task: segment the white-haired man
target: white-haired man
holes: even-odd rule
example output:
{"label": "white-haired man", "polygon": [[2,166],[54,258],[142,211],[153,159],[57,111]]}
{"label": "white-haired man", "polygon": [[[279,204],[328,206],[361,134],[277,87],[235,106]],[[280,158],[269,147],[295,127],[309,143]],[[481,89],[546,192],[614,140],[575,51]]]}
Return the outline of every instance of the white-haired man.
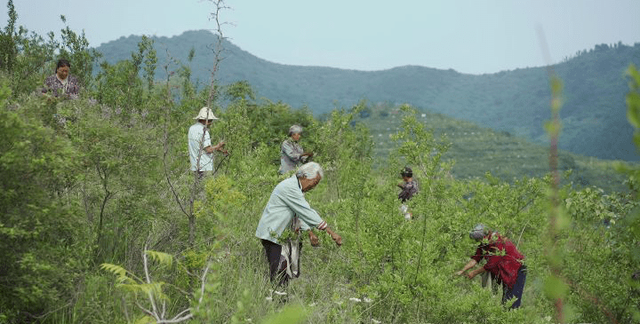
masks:
{"label": "white-haired man", "polygon": [[291,229],[293,233],[299,233],[299,230],[308,231],[311,244],[316,247],[319,243],[318,238],[310,229],[314,227],[327,232],[339,247],[342,243],[342,238],[330,229],[327,224],[309,204],[304,197],[304,193],[312,189],[319,183],[323,176],[323,171],[318,163],[311,162],[301,166],[294,175],[282,181],[275,187],[263,212],[256,231],[256,237],[260,238],[267,257],[270,269],[271,282],[277,286],[285,286],[290,278],[299,277],[299,253],[302,243],[291,240],[279,240],[280,237],[286,229]]}
{"label": "white-haired man", "polygon": [[281,165],[279,171],[280,175],[294,169],[301,164],[307,162],[308,159],[313,156],[313,152],[305,152],[298,142],[300,140],[302,132],[302,127],[298,125],[294,125],[290,127],[288,134],[290,138],[284,141],[281,146]]}
{"label": "white-haired man", "polygon": [[191,171],[197,172],[201,178],[205,171],[213,171],[214,167],[213,156],[214,151],[219,151],[226,155],[228,151],[224,150],[225,142],[221,140],[217,145],[212,146],[209,132],[207,127],[214,121],[218,119],[208,107],[204,107],[200,109],[199,114],[195,117],[196,123],[189,128],[188,135],[188,144],[191,167]]}

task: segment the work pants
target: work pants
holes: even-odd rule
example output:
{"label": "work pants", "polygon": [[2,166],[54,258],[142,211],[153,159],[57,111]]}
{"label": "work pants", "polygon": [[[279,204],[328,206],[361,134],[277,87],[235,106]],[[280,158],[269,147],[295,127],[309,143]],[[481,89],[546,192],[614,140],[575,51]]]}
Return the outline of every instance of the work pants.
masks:
{"label": "work pants", "polygon": [[502,302],[504,303],[511,298],[515,297],[518,299],[512,304],[511,309],[515,309],[520,307],[523,292],[526,279],[527,270],[525,265],[522,265],[518,271],[516,281],[510,290],[506,285],[503,284],[503,293]]}

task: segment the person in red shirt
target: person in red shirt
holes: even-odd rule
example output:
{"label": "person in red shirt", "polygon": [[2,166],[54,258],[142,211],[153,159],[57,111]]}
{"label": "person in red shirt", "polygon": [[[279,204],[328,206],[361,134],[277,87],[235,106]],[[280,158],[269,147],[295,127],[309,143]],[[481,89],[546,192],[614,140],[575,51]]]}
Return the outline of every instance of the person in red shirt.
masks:
{"label": "person in red shirt", "polygon": [[[482,224],[477,224],[470,233],[470,237],[480,243],[475,255],[471,257],[472,260],[467,263],[464,268],[456,273],[458,275],[466,275],[470,280],[480,273],[490,272],[492,277],[499,283],[503,284],[503,291],[502,302],[504,303],[514,297],[517,298],[510,308],[513,309],[518,308],[521,304],[522,295],[526,278],[526,267],[523,263],[525,256],[519,252],[514,244],[506,238],[488,228]],[[486,264],[465,274],[465,272],[478,264],[482,259],[486,260]]]}

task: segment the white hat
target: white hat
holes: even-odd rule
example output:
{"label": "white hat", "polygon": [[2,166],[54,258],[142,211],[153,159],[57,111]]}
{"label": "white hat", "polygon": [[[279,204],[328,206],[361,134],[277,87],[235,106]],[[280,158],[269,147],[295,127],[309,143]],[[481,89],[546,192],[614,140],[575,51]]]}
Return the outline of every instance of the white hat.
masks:
{"label": "white hat", "polygon": [[218,118],[214,116],[212,110],[207,107],[204,107],[200,109],[198,116],[197,116],[192,119],[203,120],[217,120]]}

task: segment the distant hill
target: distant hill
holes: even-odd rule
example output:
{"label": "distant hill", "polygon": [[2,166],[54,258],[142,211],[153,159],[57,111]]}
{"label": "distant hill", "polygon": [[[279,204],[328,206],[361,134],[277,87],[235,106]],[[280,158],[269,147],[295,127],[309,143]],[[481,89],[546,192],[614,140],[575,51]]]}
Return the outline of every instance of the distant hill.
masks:
{"label": "distant hill", "polygon": [[[229,42],[224,42],[224,58],[218,76],[222,84],[244,80],[248,81],[261,97],[284,102],[294,107],[308,106],[317,116],[336,107],[349,107],[363,99],[373,103],[407,103],[427,111],[438,113],[473,122],[485,127],[514,134],[540,144],[547,143],[542,124],[550,117],[549,106],[550,96],[547,68],[527,68],[482,75],[461,74],[453,70],[441,70],[418,66],[404,66],[387,70],[370,72],[323,67],[311,67],[277,64],[256,57]],[[631,140],[633,129],[626,120],[625,94],[628,90],[624,72],[631,62],[640,67],[640,43],[628,46],[619,43],[614,45],[599,45],[590,50],[580,52],[553,67],[564,82],[564,105],[562,110],[563,130],[560,140],[560,148],[579,154],[606,159],[638,161],[640,157]],[[166,62],[167,53],[186,64],[188,53],[192,47],[196,54],[190,65],[193,71],[193,80],[199,80],[201,84],[208,84],[213,57],[211,46],[216,43],[216,36],[207,31],[188,31],[177,37],[154,37],[160,67]],[[141,36],[128,36],[102,45],[97,48],[109,63],[130,58],[130,53],[136,50]],[[166,79],[164,72],[158,69],[157,79]]]}
{"label": "distant hill", "polygon": [[[484,178],[488,171],[495,177],[508,182],[525,177],[541,177],[549,174],[549,147],[532,143],[511,134],[481,127],[475,124],[436,113],[425,113],[417,116],[418,121],[424,124],[427,129],[432,130],[437,139],[444,138],[445,142],[452,143],[449,149],[442,157],[444,161],[456,160],[450,174],[459,179]],[[560,150],[558,160],[558,168],[563,175],[561,185],[571,184],[574,188],[596,186],[608,192],[623,192],[629,190],[623,182],[627,176],[615,171],[614,162],[575,154]],[[373,108],[370,117],[357,119],[357,123],[364,123],[370,130],[374,147],[374,154],[379,164],[387,158],[396,145],[390,136],[400,130],[402,121],[400,114],[396,114],[394,110],[389,114],[380,114],[378,108]],[[563,174],[571,169],[570,175]]]}

